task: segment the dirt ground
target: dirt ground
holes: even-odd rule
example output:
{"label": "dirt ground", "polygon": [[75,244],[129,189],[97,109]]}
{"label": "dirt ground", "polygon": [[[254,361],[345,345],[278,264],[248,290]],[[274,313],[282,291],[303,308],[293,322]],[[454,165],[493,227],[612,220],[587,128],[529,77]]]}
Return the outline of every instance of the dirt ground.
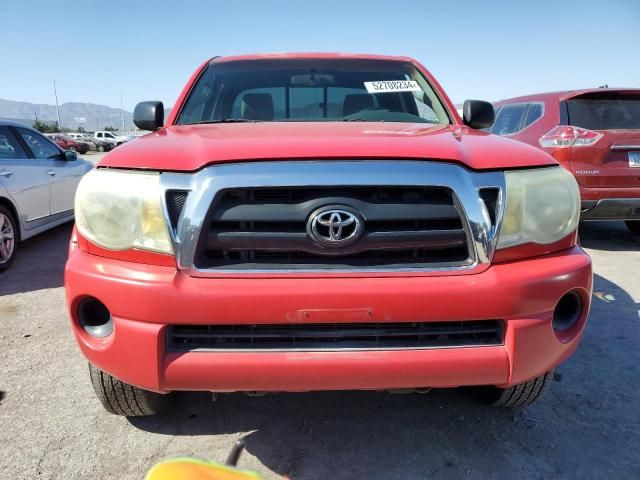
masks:
{"label": "dirt ground", "polygon": [[435,478],[530,479],[565,478],[640,479],[640,238],[631,236],[621,223],[591,223],[581,228],[582,244],[593,258],[595,269],[595,295],[585,339],[576,354],[560,368],[552,388],[540,403],[520,411],[495,410],[477,404],[462,390],[438,390],[426,395],[398,395],[370,392],[279,394],[256,398],[239,394],[220,396],[214,404],[209,394],[180,394],[174,412],[157,418],[127,419],[106,414],[93,395],[86,365],[70,334],[64,303],[63,270],[71,226],[62,226],[24,243],[13,267],[0,278],[0,479],[99,478],[142,479],[147,468],[159,459],[184,454],[223,461],[235,439],[245,435],[248,449],[239,463],[269,478],[320,479],[430,479]]}

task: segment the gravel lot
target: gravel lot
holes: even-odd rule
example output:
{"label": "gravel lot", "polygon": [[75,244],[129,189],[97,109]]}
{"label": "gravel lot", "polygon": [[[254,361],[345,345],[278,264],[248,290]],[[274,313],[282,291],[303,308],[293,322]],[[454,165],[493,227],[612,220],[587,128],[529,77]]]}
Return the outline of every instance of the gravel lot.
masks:
{"label": "gravel lot", "polygon": [[240,465],[257,470],[267,478],[324,479],[356,478],[377,479],[454,478],[591,478],[640,479],[640,274],[640,241],[618,223],[589,223],[582,229],[582,243],[593,258],[596,275],[594,301],[586,335],[579,351],[560,368],[552,389],[540,403],[522,411],[500,411],[477,405],[460,390],[439,390],[426,395],[395,395],[376,392],[283,394],[254,398],[238,394],[222,396],[213,404],[209,394],[181,394],[172,415],[130,420],[105,413],[92,393],[86,364],[69,332],[64,304],[63,271],[71,225],[62,226],[24,243],[13,268],[0,278],[0,478],[107,478],[140,479],[154,461],[180,454],[223,460],[235,439],[247,436],[247,450]]}

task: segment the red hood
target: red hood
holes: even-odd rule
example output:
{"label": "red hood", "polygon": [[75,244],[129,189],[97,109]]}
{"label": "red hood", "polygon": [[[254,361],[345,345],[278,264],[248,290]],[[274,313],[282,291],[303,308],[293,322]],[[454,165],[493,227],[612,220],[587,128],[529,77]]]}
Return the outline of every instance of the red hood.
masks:
{"label": "red hood", "polygon": [[434,125],[400,123],[328,122],[265,122],[261,123],[237,123],[184,126],[170,126],[119,147],[104,157],[99,166],[110,167],[178,171],[196,171],[208,165],[219,163],[271,159],[431,159],[457,162],[475,170],[525,167],[556,164],[552,157],[536,148],[511,140],[455,125]]}

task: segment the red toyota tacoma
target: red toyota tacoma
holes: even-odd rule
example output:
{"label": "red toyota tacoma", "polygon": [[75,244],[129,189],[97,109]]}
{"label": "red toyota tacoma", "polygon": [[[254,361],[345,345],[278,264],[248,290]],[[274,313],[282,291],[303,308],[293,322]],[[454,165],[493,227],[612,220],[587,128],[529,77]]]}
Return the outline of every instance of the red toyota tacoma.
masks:
{"label": "red toyota tacoma", "polygon": [[153,132],[112,152],[80,184],[76,199],[76,224],[65,275],[67,301],[74,335],[89,364],[94,389],[108,412],[125,415],[150,415],[167,406],[173,391],[249,392],[422,389],[433,387],[477,386],[482,398],[498,406],[519,406],[534,402],[551,380],[553,369],[575,351],[584,329],[592,290],[591,261],[576,242],[581,200],[575,178],[540,149],[480,131],[493,122],[493,107],[488,102],[466,101],[462,120],[445,93],[422,65],[407,57],[330,54],[281,54],[212,58],[195,72],[166,120],[161,102],[144,102],[135,107],[135,124]]}

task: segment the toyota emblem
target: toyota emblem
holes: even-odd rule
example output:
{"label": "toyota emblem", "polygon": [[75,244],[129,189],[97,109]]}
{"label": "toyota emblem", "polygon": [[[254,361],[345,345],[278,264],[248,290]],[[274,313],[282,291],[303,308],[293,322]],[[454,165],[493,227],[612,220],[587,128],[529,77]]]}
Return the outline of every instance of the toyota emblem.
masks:
{"label": "toyota emblem", "polygon": [[364,225],[361,215],[347,210],[343,207],[324,207],[313,212],[310,216],[307,225],[307,231],[312,240],[323,246],[330,247],[338,247],[348,245],[358,240],[362,236]]}

